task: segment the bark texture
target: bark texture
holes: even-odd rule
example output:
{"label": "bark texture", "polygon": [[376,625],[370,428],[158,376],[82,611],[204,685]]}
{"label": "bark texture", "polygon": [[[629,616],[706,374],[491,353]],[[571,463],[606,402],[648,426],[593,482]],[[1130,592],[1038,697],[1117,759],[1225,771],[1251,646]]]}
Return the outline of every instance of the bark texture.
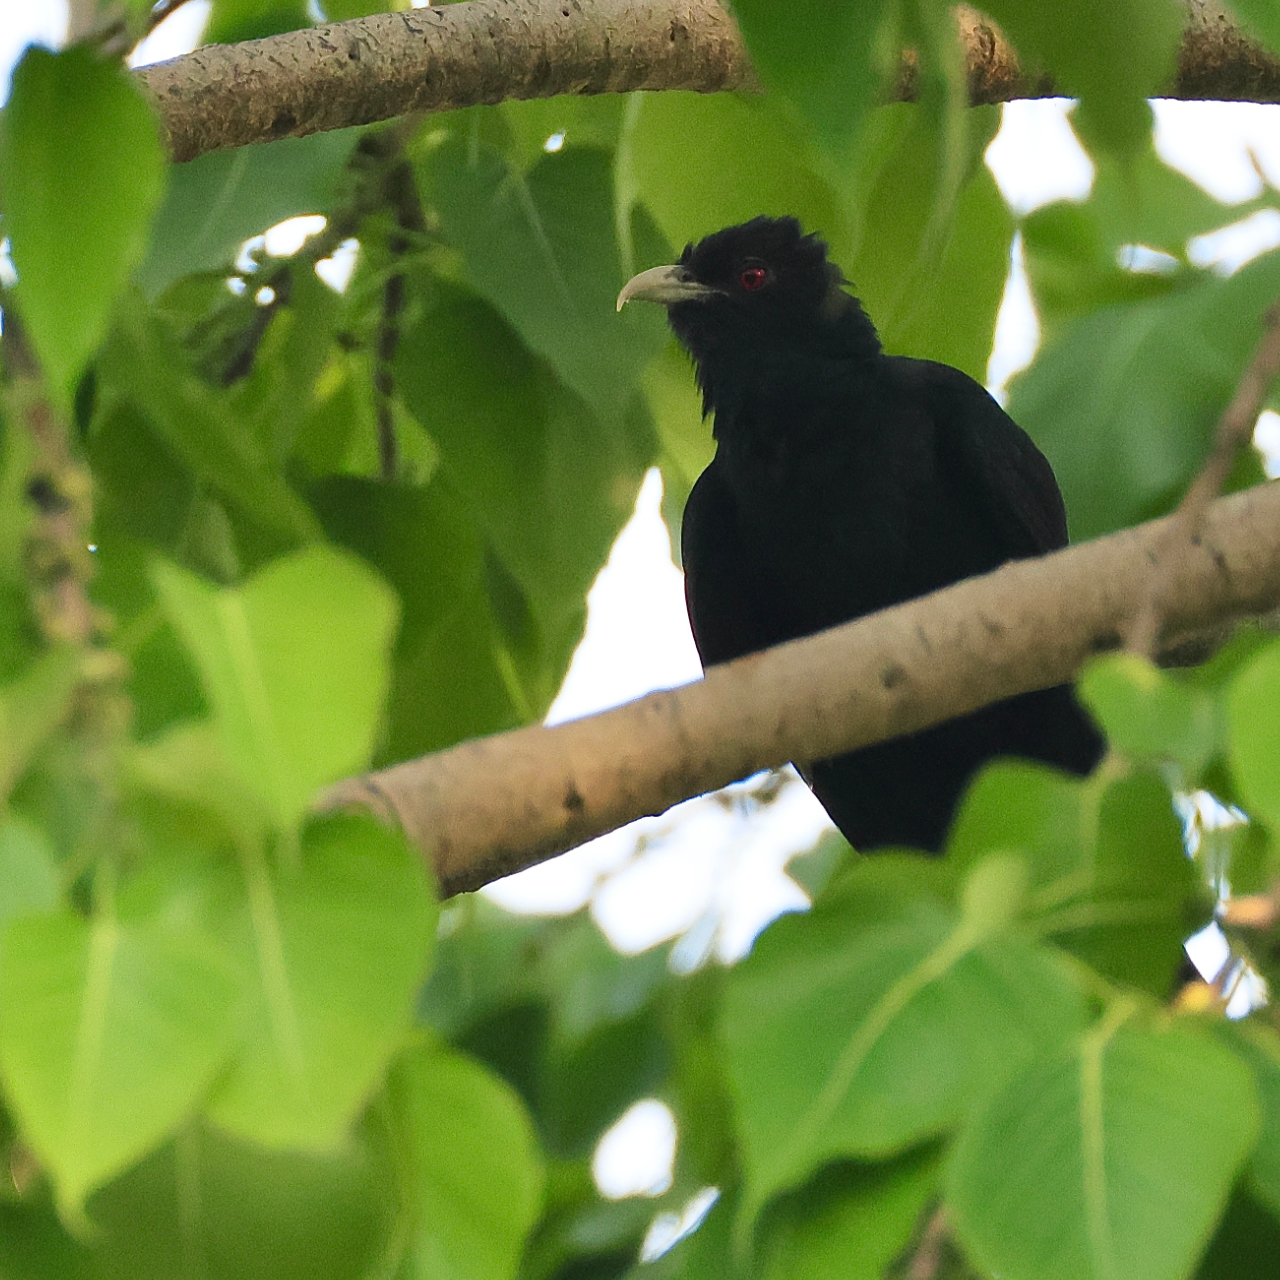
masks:
{"label": "bark texture", "polygon": [[1031,561],[1023,561],[830,631],[710,670],[702,681],[651,695],[598,715],[550,728],[532,726],[478,740],[337,784],[322,799],[322,808],[364,807],[402,828],[432,862],[445,894],[474,889],[624,824],[787,760],[812,760],[920,729],[1005,697],[1071,680],[1089,656],[1118,647],[1161,556],[1175,556],[1178,571],[1163,601],[1162,645],[1227,618],[1268,611],[1280,601],[1280,486],[1279,481],[1213,503],[1191,548],[1170,545],[1167,518]]}
{"label": "bark texture", "polygon": [[[181,161],[215,150],[385,120],[412,112],[445,110],[512,99],[670,89],[710,92],[754,88],[757,83],[735,25],[717,0],[471,0],[461,4],[391,13],[304,29],[234,45],[211,45],[136,73],[159,110],[172,158]],[[1193,0],[1170,97],[1280,102],[1280,61],[1243,34],[1212,0]],[[990,103],[1054,93],[1052,78],[1025,70],[993,21],[963,4],[955,11],[965,46],[972,103]],[[895,87],[896,96],[909,96],[914,79],[909,57]]]}

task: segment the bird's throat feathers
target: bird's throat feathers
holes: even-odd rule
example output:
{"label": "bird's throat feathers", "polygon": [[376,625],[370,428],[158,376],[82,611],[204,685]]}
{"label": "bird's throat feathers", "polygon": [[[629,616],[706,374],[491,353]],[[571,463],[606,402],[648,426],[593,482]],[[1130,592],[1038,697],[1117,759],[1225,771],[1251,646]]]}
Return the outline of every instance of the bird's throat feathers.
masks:
{"label": "bird's throat feathers", "polygon": [[829,376],[832,363],[865,362],[879,356],[882,349],[875,327],[856,298],[844,291],[842,278],[837,270],[817,311],[798,317],[778,317],[778,323],[758,327],[743,317],[713,316],[698,303],[670,310],[673,328],[694,361],[697,384],[702,394],[704,417],[715,415],[714,434],[719,438],[726,425],[738,417],[742,405],[781,397],[803,402],[811,388]]}

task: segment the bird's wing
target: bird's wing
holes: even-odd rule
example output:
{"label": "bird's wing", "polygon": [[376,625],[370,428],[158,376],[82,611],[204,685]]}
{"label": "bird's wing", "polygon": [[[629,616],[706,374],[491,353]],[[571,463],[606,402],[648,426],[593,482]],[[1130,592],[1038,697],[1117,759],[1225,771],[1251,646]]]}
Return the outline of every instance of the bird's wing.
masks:
{"label": "bird's wing", "polygon": [[981,385],[958,370],[930,362],[912,362],[919,366],[919,376],[938,430],[938,442],[944,474],[954,477],[968,493],[980,495],[986,514],[1008,558],[1024,558],[1043,554],[1065,546],[1069,537],[1064,503],[1050,464],[1023,430],[1012,420]]}
{"label": "bird's wing", "polygon": [[693,486],[684,511],[681,536],[686,602],[694,639],[705,668],[770,646],[780,638],[769,634],[761,618],[751,584],[752,572],[749,557],[739,534],[736,503],[714,458]]}

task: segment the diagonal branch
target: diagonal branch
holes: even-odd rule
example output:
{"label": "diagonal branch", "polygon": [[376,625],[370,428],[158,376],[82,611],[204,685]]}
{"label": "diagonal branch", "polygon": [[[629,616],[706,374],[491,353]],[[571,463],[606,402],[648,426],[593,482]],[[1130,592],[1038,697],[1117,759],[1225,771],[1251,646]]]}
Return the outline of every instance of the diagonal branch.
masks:
{"label": "diagonal branch", "polygon": [[1163,617],[1165,595],[1179,574],[1179,559],[1194,546],[1211,501],[1222,491],[1240,450],[1250,443],[1265,399],[1280,370],[1280,302],[1274,303],[1267,312],[1264,333],[1236,388],[1235,393],[1217,423],[1211,452],[1167,524],[1165,536],[1156,551],[1152,572],[1140,607],[1128,631],[1127,644],[1135,653],[1151,656]]}
{"label": "diagonal branch", "polygon": [[[716,0],[472,0],[458,4],[390,13],[294,31],[234,45],[211,45],[138,71],[139,80],[157,108],[173,159],[183,161],[214,150],[391,119],[413,111],[438,111],[514,99],[672,89],[706,92],[755,88],[756,82],[744,47],[730,16]],[[1239,31],[1213,0],[1187,0],[1189,15],[1173,83],[1166,90],[1171,97],[1280,101],[1280,61]],[[992,103],[1053,93],[1049,77],[1029,74],[995,25],[975,9],[959,4],[955,13],[965,49],[971,102]],[[912,81],[908,57],[893,92],[909,97]]]}
{"label": "diagonal branch", "polygon": [[[1154,551],[1166,536],[1170,517],[1035,560],[1019,562],[839,628],[710,670],[703,680],[554,728],[532,726],[469,743],[334,785],[320,800],[324,808],[364,807],[401,827],[433,863],[445,893],[471,890],[629,822],[788,759],[817,759],[914,731],[1006,697],[1070,680],[1092,654],[1117,647],[1142,597]],[[1220,500],[1208,507],[1198,543],[1183,557],[1164,597],[1162,638],[1168,643],[1212,622],[1268,610],[1280,600],[1280,487],[1277,482]]]}

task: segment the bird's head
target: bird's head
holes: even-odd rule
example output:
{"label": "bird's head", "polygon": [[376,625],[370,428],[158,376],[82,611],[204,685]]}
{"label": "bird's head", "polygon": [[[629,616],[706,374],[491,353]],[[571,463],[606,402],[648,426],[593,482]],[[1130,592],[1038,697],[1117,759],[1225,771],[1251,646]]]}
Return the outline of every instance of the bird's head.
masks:
{"label": "bird's head", "polygon": [[628,281],[617,298],[618,310],[634,298],[666,305],[673,330],[695,360],[708,401],[715,401],[714,387],[724,376],[741,377],[743,372],[793,352],[824,356],[873,355],[880,350],[874,328],[857,302],[843,287],[846,282],[838,266],[828,260],[826,245],[814,235],[805,235],[797,219],[760,217],[723,230],[687,246],[676,264],[651,268]]}

